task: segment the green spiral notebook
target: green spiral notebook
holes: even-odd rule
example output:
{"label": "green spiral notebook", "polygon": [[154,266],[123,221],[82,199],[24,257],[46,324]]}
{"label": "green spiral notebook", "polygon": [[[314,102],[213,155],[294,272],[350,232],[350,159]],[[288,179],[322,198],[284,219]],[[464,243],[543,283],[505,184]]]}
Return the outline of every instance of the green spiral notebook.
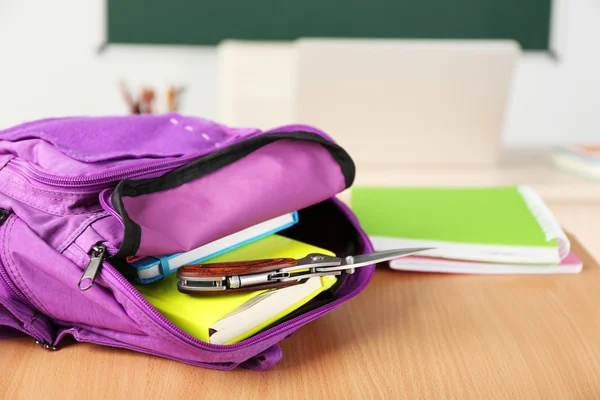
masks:
{"label": "green spiral notebook", "polygon": [[541,198],[527,185],[506,187],[455,188],[383,187],[358,187],[353,189],[351,200],[352,208],[378,251],[402,247],[435,247],[436,249],[421,253],[421,256],[461,260],[502,263],[543,264],[558,264],[570,254],[570,243],[560,225]]}

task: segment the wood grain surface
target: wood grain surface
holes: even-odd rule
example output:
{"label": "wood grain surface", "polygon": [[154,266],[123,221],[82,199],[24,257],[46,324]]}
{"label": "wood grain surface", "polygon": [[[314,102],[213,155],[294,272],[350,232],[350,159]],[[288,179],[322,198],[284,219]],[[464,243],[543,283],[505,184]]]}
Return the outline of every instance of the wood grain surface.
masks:
{"label": "wood grain surface", "polygon": [[[147,399],[186,398],[301,399],[595,399],[600,399],[600,268],[582,248],[575,246],[585,260],[584,271],[578,275],[544,276],[462,276],[408,273],[378,268],[370,285],[358,296],[334,311],[309,324],[282,342],[284,360],[268,372],[254,372],[245,370],[213,371],[135,352],[73,342],[57,352],[44,351],[27,337],[0,341],[0,399],[49,399],[110,398]],[[559,219],[597,258],[600,254],[600,202],[580,203],[567,202],[550,205]]]}

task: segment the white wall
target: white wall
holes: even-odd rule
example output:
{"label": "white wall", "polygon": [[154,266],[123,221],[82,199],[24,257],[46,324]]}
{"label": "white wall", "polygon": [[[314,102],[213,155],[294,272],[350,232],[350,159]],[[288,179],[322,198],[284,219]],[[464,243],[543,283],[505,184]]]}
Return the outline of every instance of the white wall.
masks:
{"label": "white wall", "polygon": [[[127,114],[127,109],[118,89],[118,81],[123,78],[132,87],[147,84],[153,85],[164,94],[168,84],[184,84],[188,90],[184,95],[182,112],[212,117],[216,112],[215,96],[216,92],[216,53],[212,47],[198,48],[123,46],[109,47],[107,51],[100,55],[95,52],[104,39],[104,0],[0,0],[0,128],[15,124],[21,121],[49,116],[81,114],[91,115],[108,114]],[[165,107],[164,99],[158,105]]]}
{"label": "white wall", "polygon": [[[170,83],[186,85],[187,89],[183,101],[182,112],[216,118],[216,52],[210,47],[169,47],[113,46],[100,56],[95,51],[104,38],[104,0],[0,0],[0,128],[37,118],[66,115],[82,115],[125,114],[127,110],[117,89],[118,80],[123,78],[132,86],[151,84],[162,90]],[[573,0],[568,2],[566,30],[561,38],[565,48],[562,60],[556,63],[544,55],[526,55],[520,62],[509,107],[504,142],[509,145],[568,143],[582,141],[600,142],[600,0]],[[159,106],[164,107],[164,99],[160,98]]]}
{"label": "white wall", "polygon": [[514,84],[512,102],[509,107],[508,117],[505,134],[505,142],[509,144],[526,144],[569,143],[583,141],[600,143],[600,0],[561,0],[561,11],[566,11],[566,18],[559,25],[561,47],[564,47],[564,53],[558,63],[550,60],[544,55],[525,55],[520,63]]}

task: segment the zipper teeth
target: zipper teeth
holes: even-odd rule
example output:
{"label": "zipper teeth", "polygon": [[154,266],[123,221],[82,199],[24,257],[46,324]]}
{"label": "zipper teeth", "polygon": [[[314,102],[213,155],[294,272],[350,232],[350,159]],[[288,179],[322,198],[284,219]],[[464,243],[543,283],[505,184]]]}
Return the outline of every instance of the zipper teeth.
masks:
{"label": "zipper teeth", "polygon": [[[165,328],[179,338],[195,346],[208,350],[226,351],[246,347],[258,342],[268,336],[274,335],[297,323],[302,319],[310,316],[324,313],[344,302],[343,298],[335,300],[319,309],[307,314],[302,315],[278,325],[272,329],[249,338],[242,342],[228,345],[217,345],[204,342],[190,335],[177,327],[156,309],[120,274],[109,263],[104,263],[104,268],[108,267],[107,270],[110,276],[118,281],[143,307],[151,316]],[[362,284],[357,290],[362,290],[366,284]]]}
{"label": "zipper teeth", "polygon": [[[83,176],[69,176],[62,177],[54,175],[39,169],[28,163],[15,158],[10,161],[7,165],[8,169],[17,170],[17,172],[27,172],[28,176],[33,180],[44,185],[74,188],[99,186],[118,181],[122,179],[137,177],[152,173],[168,171],[168,170],[185,165],[191,161],[206,154],[202,153],[194,156],[189,156],[179,159],[162,161],[151,165],[140,167],[134,167],[117,172],[105,173],[87,177]],[[263,132],[258,132],[243,138],[246,139],[261,134],[291,131],[300,129],[312,133],[319,135],[328,140],[333,141],[328,135],[312,127],[300,124],[296,124],[277,127]]]}
{"label": "zipper teeth", "polygon": [[9,288],[22,302],[26,304],[31,305],[30,301],[25,297],[20,292],[12,282],[5,271],[1,262],[0,263],[0,276],[4,282]]}
{"label": "zipper teeth", "polygon": [[[20,291],[13,283],[5,269],[0,256],[0,276],[4,282],[13,293],[24,303],[31,306],[31,303]],[[11,221],[14,215],[11,213],[2,224],[0,227],[1,231],[0,237],[4,236],[5,229],[5,225]]]}
{"label": "zipper teeth", "polygon": [[152,173],[166,171],[186,164],[197,157],[189,157],[176,160],[169,160],[146,166],[126,169],[118,172],[100,174],[96,176],[87,177],[79,176],[59,177],[41,170],[25,162],[15,159],[11,160],[7,166],[11,169],[21,172],[26,172],[34,181],[51,186],[71,187],[94,186],[106,184],[118,181],[122,179],[135,177]]}
{"label": "zipper teeth", "polygon": [[[346,297],[337,299],[318,309],[303,315],[300,315],[273,328],[251,337],[241,342],[228,345],[218,345],[207,343],[196,338],[185,332],[176,326],[147,301],[113,266],[105,262],[103,269],[135,298],[144,310],[148,314],[157,322],[174,335],[185,342],[202,349],[218,351],[225,351],[237,349],[249,346],[265,338],[279,333],[290,327],[298,324],[304,319],[308,317],[321,315],[336,307],[344,302]],[[311,133],[316,134],[333,142],[326,134],[314,129],[309,129],[303,125],[291,125],[272,129],[262,133],[265,134],[274,133],[282,129],[289,130],[293,130],[299,128],[305,129]],[[369,281],[365,281],[353,291],[357,293],[364,289]],[[362,232],[361,237],[366,244],[368,241]],[[347,207],[340,207],[342,212],[347,212]]]}
{"label": "zipper teeth", "polygon": [[112,244],[108,242],[102,242],[101,245],[105,247],[106,251],[106,255],[107,254],[111,256],[117,253],[119,249]]}
{"label": "zipper teeth", "polygon": [[[204,342],[188,334],[176,326],[155,308],[109,263],[105,262],[103,268],[114,279],[132,295],[140,304],[144,311],[152,317],[168,331],[189,344],[206,350],[225,351],[237,349],[249,346],[269,336],[278,334],[288,328],[301,322],[304,318],[322,315],[345,302],[348,295],[337,299],[327,304],[316,310],[311,311],[306,314],[300,315],[263,332],[238,343],[227,345],[217,345]],[[351,216],[349,208],[343,203],[336,201],[339,208],[352,222],[356,223],[356,218]],[[369,251],[373,250],[369,240],[365,233],[359,231],[362,240],[364,244],[364,250]],[[358,293],[368,285],[369,279],[360,284],[353,292]]]}

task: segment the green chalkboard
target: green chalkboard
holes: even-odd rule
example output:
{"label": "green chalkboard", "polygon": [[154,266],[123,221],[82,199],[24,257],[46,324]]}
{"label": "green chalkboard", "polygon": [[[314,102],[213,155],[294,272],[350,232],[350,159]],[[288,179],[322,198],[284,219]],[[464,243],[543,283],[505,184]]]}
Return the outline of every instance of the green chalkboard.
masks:
{"label": "green chalkboard", "polygon": [[549,46],[551,0],[194,0],[108,0],[107,27],[109,43],[209,45],[214,45],[225,39],[268,40],[291,40],[301,37],[427,38],[449,38],[516,39],[525,50],[547,50]]}

